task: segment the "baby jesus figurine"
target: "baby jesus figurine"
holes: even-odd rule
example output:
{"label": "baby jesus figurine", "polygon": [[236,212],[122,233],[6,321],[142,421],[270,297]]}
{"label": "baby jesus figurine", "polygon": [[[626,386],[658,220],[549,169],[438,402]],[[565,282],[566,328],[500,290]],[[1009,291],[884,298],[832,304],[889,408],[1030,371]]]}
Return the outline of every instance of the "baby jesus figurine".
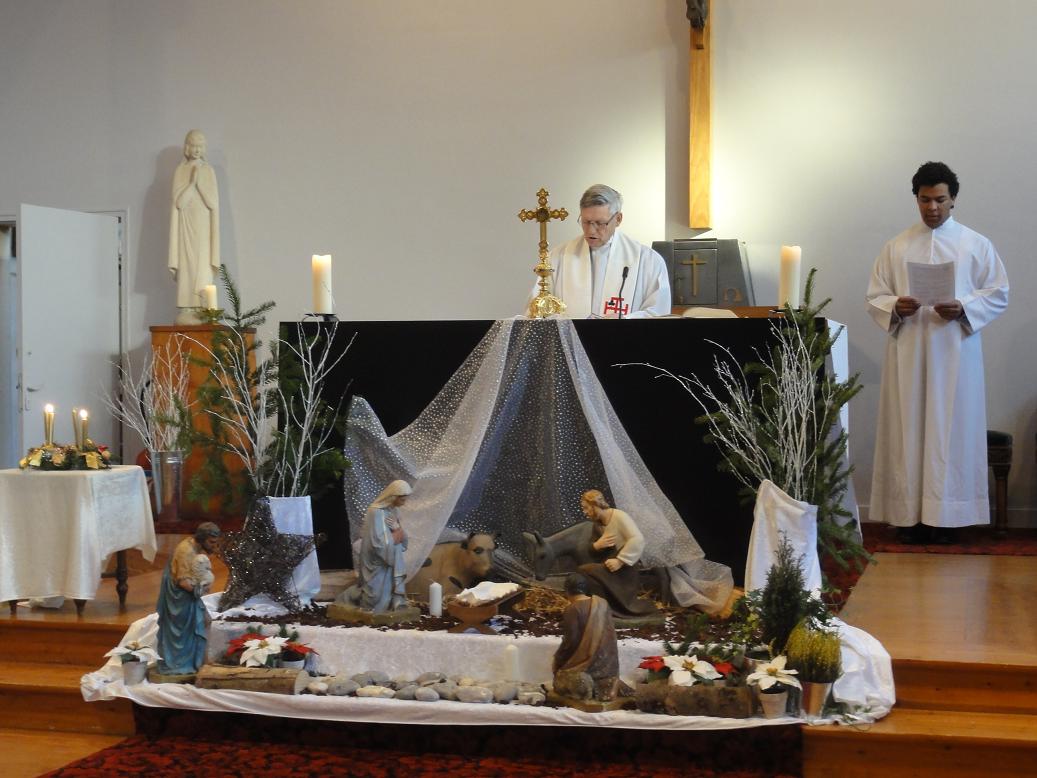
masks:
{"label": "baby jesus figurine", "polygon": [[186,579],[192,582],[195,596],[200,597],[207,595],[211,590],[214,579],[210,558],[205,554],[197,554],[192,563],[190,576]]}

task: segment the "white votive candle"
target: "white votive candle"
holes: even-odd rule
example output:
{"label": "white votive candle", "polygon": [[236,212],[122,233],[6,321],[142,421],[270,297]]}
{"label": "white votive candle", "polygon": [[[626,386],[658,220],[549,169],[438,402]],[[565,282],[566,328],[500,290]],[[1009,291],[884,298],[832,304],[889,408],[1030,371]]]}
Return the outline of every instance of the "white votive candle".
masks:
{"label": "white votive candle", "polygon": [[437,617],[442,616],[442,586],[437,582],[431,582],[429,589],[429,615]]}
{"label": "white votive candle", "polygon": [[204,307],[207,309],[212,310],[217,308],[217,289],[215,285],[206,285],[203,290]]}
{"label": "white votive candle", "polygon": [[800,304],[801,246],[781,246],[780,261],[778,307],[783,308],[787,304],[794,308],[798,308]]}
{"label": "white votive candle", "polygon": [[518,648],[515,644],[510,644],[505,647],[505,680],[514,681],[520,680],[519,659],[519,653]]}
{"label": "white votive candle", "polygon": [[313,313],[318,314],[333,314],[332,281],[331,269],[332,255],[312,255]]}

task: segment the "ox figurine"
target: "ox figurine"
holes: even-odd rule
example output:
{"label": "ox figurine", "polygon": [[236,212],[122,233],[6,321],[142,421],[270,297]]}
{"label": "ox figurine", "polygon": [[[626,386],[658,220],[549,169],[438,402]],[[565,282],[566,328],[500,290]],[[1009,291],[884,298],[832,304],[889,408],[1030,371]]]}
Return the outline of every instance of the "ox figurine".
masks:
{"label": "ox figurine", "polygon": [[465,541],[441,543],[435,545],[422,566],[406,585],[407,594],[422,602],[427,601],[430,583],[437,582],[443,587],[443,596],[457,594],[488,575],[493,563],[493,553],[496,548],[495,537],[487,533],[471,533]]}

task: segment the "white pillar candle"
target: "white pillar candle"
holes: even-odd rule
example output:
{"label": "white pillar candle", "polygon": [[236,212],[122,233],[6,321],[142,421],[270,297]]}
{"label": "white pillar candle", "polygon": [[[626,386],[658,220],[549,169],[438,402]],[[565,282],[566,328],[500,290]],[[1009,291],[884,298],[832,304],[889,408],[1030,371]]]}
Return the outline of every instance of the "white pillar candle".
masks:
{"label": "white pillar candle", "polygon": [[792,308],[798,308],[800,304],[801,246],[781,246],[779,281],[778,307],[783,308],[787,302]]}
{"label": "white pillar candle", "polygon": [[54,425],[55,409],[53,405],[48,403],[44,407],[44,411],[45,445],[49,446],[53,444],[53,429]]}
{"label": "white pillar candle", "polygon": [[204,307],[211,310],[217,308],[217,289],[215,285],[206,285],[203,290]]}
{"label": "white pillar candle", "polygon": [[312,314],[333,314],[332,281],[331,269],[332,255],[328,255],[312,255],[312,264],[313,306]]}
{"label": "white pillar candle", "polygon": [[88,437],[88,429],[89,415],[87,409],[82,409],[79,411],[80,431],[79,435],[80,441],[79,446],[84,447]]}
{"label": "white pillar candle", "polygon": [[514,644],[510,644],[505,647],[505,680],[514,681],[520,680],[519,657],[518,647]]}
{"label": "white pillar candle", "polygon": [[437,582],[431,582],[429,589],[429,612],[430,616],[438,617],[442,616],[442,586]]}

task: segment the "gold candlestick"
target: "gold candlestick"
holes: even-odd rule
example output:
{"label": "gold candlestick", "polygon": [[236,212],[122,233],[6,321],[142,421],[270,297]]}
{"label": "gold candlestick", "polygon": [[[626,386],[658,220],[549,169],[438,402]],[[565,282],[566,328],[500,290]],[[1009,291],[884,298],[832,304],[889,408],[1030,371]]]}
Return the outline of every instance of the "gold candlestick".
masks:
{"label": "gold candlestick", "polygon": [[44,420],[45,442],[45,446],[53,446],[53,438],[54,418],[55,410],[53,404],[46,404],[44,408]]}
{"label": "gold candlestick", "polygon": [[562,300],[551,294],[550,276],[555,272],[548,261],[549,255],[547,236],[547,222],[554,219],[565,220],[569,214],[565,208],[550,210],[548,206],[549,192],[542,187],[537,193],[539,207],[535,210],[523,209],[518,214],[521,221],[536,220],[540,226],[539,263],[534,267],[534,272],[539,278],[539,292],[529,306],[528,317],[539,319],[564,312],[567,306]]}

